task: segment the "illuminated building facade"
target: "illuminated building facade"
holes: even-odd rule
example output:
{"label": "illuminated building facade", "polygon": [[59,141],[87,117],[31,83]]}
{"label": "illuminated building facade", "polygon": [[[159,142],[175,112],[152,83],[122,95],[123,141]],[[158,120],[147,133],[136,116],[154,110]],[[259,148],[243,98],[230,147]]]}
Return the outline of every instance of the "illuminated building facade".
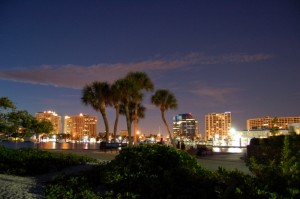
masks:
{"label": "illuminated building facade", "polygon": [[293,132],[299,135],[300,135],[300,123],[292,123],[288,125],[289,131],[289,132]]}
{"label": "illuminated building facade", "polygon": [[212,113],[205,115],[205,138],[208,140],[213,138],[216,136],[220,137],[221,138],[227,138],[230,131],[232,122],[232,119],[231,112],[225,112],[223,113]]}
{"label": "illuminated building facade", "polygon": [[198,122],[192,115],[191,113],[186,113],[188,114],[179,114],[175,116],[173,116],[173,133],[174,137],[184,137],[188,138],[193,139],[199,135],[199,131]]}
{"label": "illuminated building facade", "polygon": [[52,123],[53,127],[53,132],[52,130],[51,134],[60,134],[62,129],[62,127],[61,116],[52,111],[45,111],[43,112],[38,112],[35,114],[35,118],[39,121],[45,120],[49,120]]}
{"label": "illuminated building facade", "polygon": [[300,116],[296,117],[276,117],[276,119],[272,117],[267,116],[267,117],[262,118],[248,119],[247,122],[247,130],[268,130],[272,128],[272,126],[275,126],[279,128],[280,129],[288,129],[289,124],[298,123],[300,123]]}
{"label": "illuminated building facade", "polygon": [[97,135],[97,118],[96,116],[92,116],[81,114],[73,116],[65,116],[64,121],[64,133],[66,134],[70,134],[73,140],[81,140],[85,137],[91,138],[93,137],[94,139]]}

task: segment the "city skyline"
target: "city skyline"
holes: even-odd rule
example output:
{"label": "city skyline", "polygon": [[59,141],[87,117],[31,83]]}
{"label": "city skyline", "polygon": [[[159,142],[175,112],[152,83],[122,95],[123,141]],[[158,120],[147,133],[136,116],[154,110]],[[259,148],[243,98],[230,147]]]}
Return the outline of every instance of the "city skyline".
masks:
{"label": "city skyline", "polygon": [[[224,2],[214,1],[209,2],[189,0],[183,2],[178,0],[154,1],[84,1],[54,0],[37,1],[33,0],[23,1],[5,1],[0,2],[0,96],[6,96],[14,102],[18,109],[27,110],[33,115],[38,111],[52,110],[61,115],[75,115],[79,113],[98,116],[100,132],[105,130],[101,114],[82,104],[80,100],[82,88],[93,81],[107,81],[111,83],[132,71],[146,72],[152,80],[156,89],[167,89],[174,94],[178,102],[178,109],[166,111],[166,118],[171,129],[172,117],[178,114],[191,113],[199,122],[200,133],[204,135],[205,115],[209,113],[232,112],[232,127],[242,130],[246,130],[246,120],[251,118],[299,116],[300,89],[299,85],[300,63],[300,5],[296,0],[286,1],[260,1],[242,2],[233,0]],[[146,117],[140,121],[139,128],[145,134],[161,130],[163,134],[167,134],[158,108],[150,104],[151,93],[147,93],[143,103],[146,108]],[[114,119],[114,108],[107,108],[107,113],[112,131]],[[121,116],[118,131],[126,129],[125,117]]]}

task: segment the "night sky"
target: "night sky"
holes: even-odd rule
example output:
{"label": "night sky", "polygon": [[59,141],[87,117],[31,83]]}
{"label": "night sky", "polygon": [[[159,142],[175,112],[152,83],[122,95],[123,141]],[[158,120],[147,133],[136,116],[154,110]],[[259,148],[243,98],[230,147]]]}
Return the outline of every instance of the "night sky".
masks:
{"label": "night sky", "polygon": [[[246,119],[268,116],[300,116],[300,3],[296,0],[253,0],[249,1],[237,0],[220,1],[214,0],[159,0],[155,1],[131,0],[88,0],[65,0],[0,0],[0,96],[6,96],[13,101],[20,110],[27,110],[33,115],[38,111],[52,110],[62,116],[83,113],[99,116],[99,130],[104,132],[103,121],[100,114],[83,105],[80,100],[83,86],[96,80],[112,82],[117,79],[123,77],[130,71],[145,71],[155,84],[155,89],[167,89],[174,93],[178,101],[178,109],[166,111],[166,117],[171,128],[172,116],[182,113],[192,113],[200,125],[200,133],[204,134],[204,118],[206,113],[231,111],[233,126],[240,131],[246,129]],[[157,133],[160,129],[162,134],[167,134],[161,118],[159,109],[150,104],[150,93],[145,96],[144,103],[147,108],[146,117],[140,121],[139,128],[142,133]],[[107,111],[111,130],[113,129],[114,109],[108,107]],[[125,116],[120,118],[119,130],[126,129]]]}

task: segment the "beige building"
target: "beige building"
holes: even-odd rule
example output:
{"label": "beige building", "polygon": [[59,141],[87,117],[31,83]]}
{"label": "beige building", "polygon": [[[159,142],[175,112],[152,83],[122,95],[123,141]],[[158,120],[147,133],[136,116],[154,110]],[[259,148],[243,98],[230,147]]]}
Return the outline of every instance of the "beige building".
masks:
{"label": "beige building", "polygon": [[61,116],[52,111],[45,111],[43,112],[38,112],[35,114],[35,118],[39,121],[45,120],[49,120],[52,124],[54,129],[51,133],[52,134],[60,134],[62,129]]}
{"label": "beige building", "polygon": [[[271,129],[273,125],[275,125],[280,129],[288,129],[289,124],[298,123],[300,123],[300,116],[296,117],[277,117],[277,121],[273,120],[276,119],[268,116],[263,118],[248,119],[247,122],[247,130],[264,130]],[[275,121],[276,124],[273,124],[274,122]]]}
{"label": "beige building", "polygon": [[64,121],[64,133],[67,134],[71,134],[71,138],[77,140],[81,140],[85,137],[91,138],[95,138],[97,135],[97,118],[96,116],[92,116],[81,114],[73,116],[65,116]]}
{"label": "beige building", "polygon": [[222,138],[226,138],[230,132],[231,126],[232,121],[231,112],[226,112],[222,113],[212,113],[205,115],[205,139],[207,140],[212,139],[217,136],[217,137]]}

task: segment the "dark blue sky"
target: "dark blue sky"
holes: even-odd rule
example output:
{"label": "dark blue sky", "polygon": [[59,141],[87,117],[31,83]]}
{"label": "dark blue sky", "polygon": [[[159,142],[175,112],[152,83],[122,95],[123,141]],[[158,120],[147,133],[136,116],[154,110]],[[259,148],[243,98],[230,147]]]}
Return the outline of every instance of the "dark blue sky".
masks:
{"label": "dark blue sky", "polygon": [[[2,0],[0,4],[0,96],[6,96],[15,102],[18,108],[28,110],[32,115],[36,112],[51,109],[63,116],[85,113],[99,116],[100,130],[104,130],[102,118],[90,108],[82,105],[80,101],[82,86],[95,80],[111,82],[126,75],[130,71],[142,71],[147,73],[154,82],[156,89],[164,88],[174,93],[178,101],[178,109],[169,111],[166,115],[171,128],[172,116],[177,114],[190,112],[199,120],[201,133],[204,134],[204,117],[206,113],[232,111],[233,126],[240,130],[246,129],[246,119],[267,116],[299,116],[300,88],[299,84],[300,64],[300,4],[296,1],[257,0],[251,1],[194,1],[190,0],[140,1],[112,1],[91,0],[87,1],[45,0],[28,1]],[[159,128],[165,133],[159,110],[150,104],[150,93],[143,102],[147,108],[146,117],[140,123],[140,128],[143,133],[156,133]],[[113,128],[114,112],[113,108],[107,108],[111,129]],[[126,129],[125,118],[121,117],[119,129]]]}

